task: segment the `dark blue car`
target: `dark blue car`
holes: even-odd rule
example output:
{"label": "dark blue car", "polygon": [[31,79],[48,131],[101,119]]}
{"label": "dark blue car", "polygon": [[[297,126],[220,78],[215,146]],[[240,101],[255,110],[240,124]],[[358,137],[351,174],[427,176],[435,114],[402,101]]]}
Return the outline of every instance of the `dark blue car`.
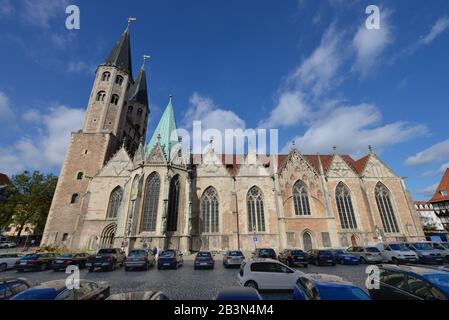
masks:
{"label": "dark blue car", "polygon": [[294,299],[297,300],[371,300],[368,294],[360,288],[352,283],[344,281],[342,278],[332,275],[316,274],[309,274],[300,277],[297,281],[294,288]]}
{"label": "dark blue car", "polygon": [[176,250],[167,250],[160,252],[158,259],[158,269],[177,269],[181,266],[183,265],[183,255],[180,251]]}
{"label": "dark blue car", "polygon": [[335,262],[339,264],[350,265],[357,265],[360,263],[360,259],[356,256],[346,252],[345,250],[341,249],[335,249],[337,250],[333,250],[334,258],[335,258]]}
{"label": "dark blue car", "polygon": [[215,300],[222,301],[252,301],[263,300],[258,291],[252,288],[244,287],[236,287],[232,288],[226,289],[218,293],[216,297],[215,296]]}

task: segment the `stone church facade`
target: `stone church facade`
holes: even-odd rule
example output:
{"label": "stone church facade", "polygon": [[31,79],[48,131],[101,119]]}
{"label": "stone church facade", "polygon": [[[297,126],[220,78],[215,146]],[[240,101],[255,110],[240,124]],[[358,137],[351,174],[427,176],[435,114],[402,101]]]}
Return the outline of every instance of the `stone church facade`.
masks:
{"label": "stone church facade", "polygon": [[184,154],[180,142],[170,140],[177,127],[171,99],[148,145],[145,141],[149,112],[145,66],[141,68],[135,81],[132,74],[130,35],[127,28],[104,63],[98,67],[82,130],[72,134],[46,225],[42,245],[56,245],[95,251],[103,247],[117,247],[136,248],[145,247],[174,248],[184,251],[240,249],[247,252],[259,247],[311,249],[329,247],[345,247],[354,244],[362,245],[382,241],[422,240],[424,236],[419,218],[403,179],[395,174],[370,148],[368,155],[358,160],[334,152],[329,155],[305,155],[295,149],[285,155],[259,157],[253,150],[244,156],[217,155],[212,146],[205,155]]}

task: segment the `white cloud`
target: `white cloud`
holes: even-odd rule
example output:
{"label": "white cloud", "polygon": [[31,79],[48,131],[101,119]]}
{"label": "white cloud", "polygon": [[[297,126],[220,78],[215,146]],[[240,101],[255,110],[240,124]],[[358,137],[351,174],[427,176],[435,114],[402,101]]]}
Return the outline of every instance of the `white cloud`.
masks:
{"label": "white cloud", "polygon": [[449,28],[449,17],[445,16],[437,20],[428,34],[420,39],[419,43],[423,45],[428,45],[430,44],[439,36],[445,31]]}
{"label": "white cloud", "polygon": [[359,28],[353,39],[352,43],[356,51],[356,61],[353,68],[360,73],[362,77],[367,76],[374,67],[377,66],[382,55],[387,46],[393,42],[393,37],[391,31],[391,27],[389,24],[389,11],[384,9],[382,12],[382,20],[380,29],[370,29],[366,28],[365,24],[359,27]]}
{"label": "white cloud", "polygon": [[420,152],[410,157],[406,160],[406,164],[413,166],[420,165],[424,165],[432,163],[446,160],[449,156],[449,139],[445,140],[432,146],[427,149]]}
{"label": "white cloud", "polygon": [[356,156],[367,152],[368,144],[380,149],[410,140],[418,136],[425,134],[428,130],[423,126],[417,125],[413,125],[403,122],[397,122],[386,124],[381,124],[381,115],[379,111],[375,106],[368,104],[362,104],[355,106],[348,106],[338,107],[330,113],[318,120],[314,121],[304,135],[295,138],[296,143],[301,151],[310,153],[321,152],[325,153],[330,151],[335,144],[338,148],[339,152],[352,154]]}
{"label": "white cloud", "polygon": [[81,61],[72,61],[71,63],[70,61],[67,67],[67,71],[70,73],[86,73],[93,74],[95,71],[97,66],[95,64],[91,64]]}
{"label": "white cloud", "polygon": [[83,120],[84,110],[78,109],[74,109],[64,106],[59,106],[51,109],[45,114],[39,113],[34,110],[25,113],[24,119],[27,121],[33,121],[40,129],[35,135],[23,137],[13,145],[5,148],[0,149],[0,172],[4,172],[10,175],[15,174],[25,169],[40,170],[49,170],[53,168],[58,167],[62,164],[69,141],[71,132],[80,129]]}
{"label": "white cloud", "polygon": [[302,95],[299,91],[287,91],[282,93],[275,108],[272,111],[268,119],[263,121],[259,125],[259,127],[264,128],[270,128],[287,127],[295,125],[302,121],[307,120],[310,115],[310,111],[308,105],[306,104]]}
{"label": "white cloud", "polygon": [[438,184],[433,184],[433,185],[426,187],[422,189],[418,190],[418,194],[425,196],[429,196],[429,197],[433,195],[438,187]]}
{"label": "white cloud", "polygon": [[8,96],[0,90],[0,123],[3,124],[10,122],[14,118],[14,114],[11,108],[10,104],[10,100]]}
{"label": "white cloud", "polygon": [[50,25],[50,21],[58,17],[60,17],[63,22],[65,18],[65,9],[68,4],[68,0],[23,0],[23,17],[25,21],[31,25],[39,27],[45,29],[49,29]]}

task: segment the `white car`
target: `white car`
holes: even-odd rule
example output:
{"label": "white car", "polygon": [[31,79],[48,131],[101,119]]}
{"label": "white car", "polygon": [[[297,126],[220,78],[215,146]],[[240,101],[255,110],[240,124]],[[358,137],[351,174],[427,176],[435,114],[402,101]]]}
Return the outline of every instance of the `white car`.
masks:
{"label": "white car", "polygon": [[436,242],[431,242],[432,247],[439,252],[445,257],[445,261],[448,262],[449,262],[449,242],[440,242],[442,243]]}
{"label": "white car", "polygon": [[2,272],[13,268],[16,262],[22,255],[17,253],[10,253],[6,254],[0,254],[0,272]]}
{"label": "white car", "polygon": [[405,244],[401,243],[383,243],[381,249],[382,255],[385,261],[395,263],[395,264],[402,263],[413,263],[418,262],[419,258],[417,254],[413,251],[408,248]]}
{"label": "white car", "polygon": [[12,242],[0,242],[0,248],[4,249],[15,248],[16,246],[16,244]]}
{"label": "white car", "polygon": [[296,282],[305,273],[291,268],[276,260],[270,259],[256,259],[254,260],[244,261],[241,266],[238,278],[240,285],[258,290],[293,290]]}

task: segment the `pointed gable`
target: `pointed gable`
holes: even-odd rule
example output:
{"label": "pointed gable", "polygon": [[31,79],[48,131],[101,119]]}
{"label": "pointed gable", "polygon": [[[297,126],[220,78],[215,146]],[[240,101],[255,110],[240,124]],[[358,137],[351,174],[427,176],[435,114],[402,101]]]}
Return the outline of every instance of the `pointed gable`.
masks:
{"label": "pointed gable", "polygon": [[163,149],[159,141],[155,143],[155,145],[150,151],[150,152],[147,156],[146,160],[146,164],[159,164],[166,165],[167,163],[167,159]]}
{"label": "pointed gable", "polygon": [[345,161],[344,156],[341,156],[337,154],[333,157],[333,159],[327,172],[327,176],[334,178],[356,177],[358,177],[358,175],[350,165]]}
{"label": "pointed gable", "polygon": [[133,167],[133,163],[126,149],[122,146],[118,151],[106,164],[99,172],[96,176],[128,176],[130,171]]}
{"label": "pointed gable", "polygon": [[211,176],[209,175],[218,176],[230,176],[231,174],[226,168],[222,160],[223,160],[222,156],[217,155],[212,147],[206,155],[201,158],[201,163],[198,165],[197,170],[198,175],[203,176]]}
{"label": "pointed gable", "polygon": [[126,72],[130,75],[130,78],[132,78],[132,72],[131,51],[130,38],[129,27],[123,33],[118,41],[108,56],[103,64],[105,66],[113,66],[118,68]]}
{"label": "pointed gable", "polygon": [[449,190],[449,169],[446,169],[446,170],[438,187],[430,202],[434,203],[444,201],[449,201],[449,194],[448,196]]}
{"label": "pointed gable", "polygon": [[365,163],[364,167],[360,174],[365,177],[379,178],[386,177],[396,177],[395,173],[379,158],[375,154],[371,154],[365,157],[360,160],[360,166]]}

